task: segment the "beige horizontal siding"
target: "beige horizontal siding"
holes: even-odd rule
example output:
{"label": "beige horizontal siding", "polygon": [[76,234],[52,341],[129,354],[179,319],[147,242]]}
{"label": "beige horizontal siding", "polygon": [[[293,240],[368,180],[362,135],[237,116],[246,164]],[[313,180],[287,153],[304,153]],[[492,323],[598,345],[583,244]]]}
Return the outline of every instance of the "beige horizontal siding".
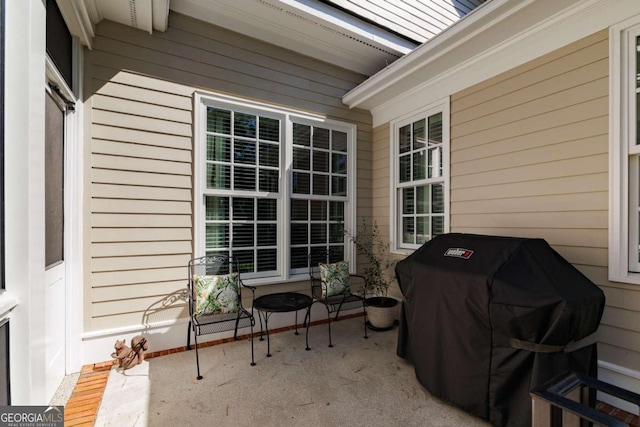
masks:
{"label": "beige horizontal siding", "polygon": [[[193,184],[194,92],[199,91],[217,93],[299,110],[357,124],[358,165],[364,169],[357,181],[358,214],[370,216],[371,194],[371,118],[370,113],[343,105],[340,98],[366,77],[197,20],[171,12],[168,31],[150,34],[105,20],[97,26],[93,49],[85,52],[84,88],[88,107],[86,130],[87,157],[86,186],[87,261],[85,303],[85,331],[93,331],[161,321],[170,321],[189,315],[183,300],[172,300],[186,288],[186,266],[193,253]],[[308,282],[269,287],[268,292],[280,290],[306,290]]]}
{"label": "beige horizontal siding", "polygon": [[[455,95],[451,99],[451,231],[472,232],[476,229],[489,234],[512,235],[522,229],[529,236],[554,234],[551,230],[569,230],[572,235],[608,230],[608,42],[606,32],[600,32]],[[562,242],[563,252],[569,255],[574,263],[599,266],[606,265],[606,250],[575,244],[586,240],[565,235]]]}
{"label": "beige horizontal siding", "polygon": [[475,187],[459,188],[451,191],[451,195],[452,199],[460,202],[472,200],[493,200],[506,198],[539,196],[542,195],[559,195],[571,193],[590,192],[601,192],[608,191],[608,172],[600,172],[587,175],[565,176],[554,178],[546,178],[543,180],[534,180],[514,182],[501,182],[490,185],[485,184],[481,187]]}
{"label": "beige horizontal siding", "polygon": [[191,201],[191,190],[184,188],[152,187],[148,186],[124,185],[102,184],[94,183],[92,190],[92,195],[97,198],[124,199],[139,199],[162,200],[187,201]]}
{"label": "beige horizontal siding", "polygon": [[182,254],[191,252],[191,241],[185,241],[177,242],[173,241],[165,241],[161,242],[128,242],[106,243],[94,243],[92,246],[92,253],[94,257],[138,256],[147,255],[161,255]]}
{"label": "beige horizontal siding", "polygon": [[148,283],[155,283],[167,281],[175,281],[182,280],[186,277],[184,273],[185,269],[184,265],[172,268],[141,269],[125,271],[105,272],[94,272],[92,279],[92,287],[113,286],[129,284]]}
{"label": "beige horizontal siding", "polygon": [[104,199],[94,198],[92,205],[92,212],[97,213],[116,213],[120,214],[137,213],[143,214],[152,212],[156,214],[180,214],[189,215],[191,212],[190,203],[159,200],[135,200],[113,199]]}
{"label": "beige horizontal siding", "polygon": [[606,306],[599,333],[600,359],[634,370],[640,369],[640,289],[636,286],[609,282],[607,277],[609,196],[608,38],[606,32],[601,32],[451,96],[451,230],[457,232],[544,238],[563,256],[603,289],[606,296]]}
{"label": "beige horizontal siding", "polygon": [[116,156],[121,156],[135,158],[142,158],[158,160],[177,161],[187,163],[191,162],[191,152],[183,149],[176,149],[154,146],[143,144],[136,144],[126,143],[104,140],[94,140],[91,151],[95,154],[100,154]]}
{"label": "beige horizontal siding", "polygon": [[191,228],[135,228],[131,229],[127,228],[96,228],[92,230],[92,240],[95,242],[126,242],[149,241],[160,241],[191,240]]}
{"label": "beige horizontal siding", "polygon": [[[186,277],[181,280],[176,281],[160,282],[153,283],[148,287],[143,287],[135,285],[128,285],[118,286],[115,291],[120,295],[128,297],[126,298],[134,299],[146,297],[150,295],[157,296],[163,296],[168,295],[174,292],[176,288],[182,287],[186,290]],[[105,286],[92,289],[92,295],[95,301],[103,303],[109,301],[114,300],[114,289]]]}
{"label": "beige horizontal siding", "polygon": [[140,131],[136,130],[110,126],[104,126],[93,122],[92,127],[92,134],[95,140],[104,140],[126,142],[158,147],[166,147],[187,150],[191,150],[191,138],[177,135],[172,135]]}
{"label": "beige horizontal siding", "polygon": [[390,169],[389,125],[385,124],[374,129],[373,140],[373,148],[371,165],[373,170],[373,180],[372,213],[372,217],[378,224],[380,228],[381,234],[385,240],[389,240],[389,235],[390,183],[389,179]]}
{"label": "beige horizontal siding", "polygon": [[[490,79],[468,88],[458,93],[457,111],[463,110],[478,104],[489,101],[499,96],[507,95],[513,92],[522,90],[551,78],[557,77],[589,64],[599,62],[604,58],[601,54],[593,55],[593,51],[608,52],[608,37],[603,31],[584,38],[572,44],[570,49],[560,49],[533,60],[522,66],[514,68],[495,78]],[[573,87],[572,83],[568,83],[565,87]],[[535,69],[535,74],[530,72]]]}
{"label": "beige horizontal siding", "polygon": [[146,186],[153,187],[180,188],[185,188],[190,189],[192,185],[190,176],[184,175],[180,176],[161,173],[144,172],[136,171],[130,171],[107,169],[100,169],[94,168],[90,171],[93,182],[98,183],[105,184]]}
{"label": "beige horizontal siding", "polygon": [[92,227],[122,227],[126,228],[147,227],[192,227],[192,219],[191,215],[167,215],[147,214],[143,215],[121,214],[94,214],[92,216]]}
{"label": "beige horizontal siding", "polygon": [[[99,329],[109,329],[111,326],[108,321],[129,325],[138,323],[151,324],[155,322],[175,320],[179,316],[184,318],[189,316],[187,304],[182,300],[173,302],[173,304],[164,307],[157,304],[162,297],[159,295],[146,298],[126,299],[95,303],[94,306],[94,321]],[[184,325],[185,335],[185,344],[186,342],[187,324]],[[139,307],[150,307],[140,311]]]}
{"label": "beige horizontal siding", "polygon": [[91,269],[93,272],[114,271],[124,270],[145,269],[182,266],[186,265],[191,257],[190,254],[182,254],[178,255],[148,256],[105,257],[92,259]]}
{"label": "beige horizontal siding", "polygon": [[[105,98],[109,97],[123,99],[132,98],[150,105],[154,105],[164,107],[168,107],[174,110],[183,110],[188,113],[192,107],[192,98],[189,94],[189,88],[177,85],[169,85],[164,88],[156,87],[155,89],[137,86],[144,84],[140,76],[134,74],[126,73],[119,74],[111,79],[109,75],[111,70],[95,65],[93,67],[94,74],[92,82],[95,93]],[[175,92],[166,92],[170,90]]]}

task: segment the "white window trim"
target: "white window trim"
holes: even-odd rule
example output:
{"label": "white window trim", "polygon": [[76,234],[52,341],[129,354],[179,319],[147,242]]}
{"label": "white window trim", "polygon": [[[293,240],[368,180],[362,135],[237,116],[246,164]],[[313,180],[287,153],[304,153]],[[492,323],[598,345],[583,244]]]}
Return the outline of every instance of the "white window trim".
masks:
{"label": "white window trim", "polygon": [[[356,223],[357,183],[357,126],[354,124],[332,120],[322,116],[305,112],[208,92],[196,91],[194,95],[195,110],[194,131],[194,166],[193,170],[194,196],[194,258],[205,255],[204,187],[206,168],[204,159],[206,158],[206,128],[201,124],[206,123],[207,105],[253,113],[263,113],[269,116],[281,118],[283,135],[282,142],[284,149],[281,161],[281,174],[286,174],[283,184],[279,190],[282,203],[278,207],[283,209],[278,218],[279,233],[278,238],[278,248],[289,247],[290,237],[290,229],[288,225],[290,213],[290,199],[296,196],[292,193],[289,165],[293,164],[293,122],[307,124],[314,126],[327,126],[347,133],[349,142],[348,161],[348,197],[345,201],[345,229],[352,230]],[[278,276],[249,279],[242,278],[245,283],[253,285],[264,285],[308,280],[308,273],[291,274],[289,252],[285,251],[277,266]],[[350,269],[356,270],[354,246],[345,241],[345,259],[350,260]]]}
{"label": "white window trim", "polygon": [[[630,248],[639,242],[629,236],[638,236],[638,221],[633,219],[630,210],[630,176],[629,155],[633,154],[630,141],[631,135],[635,135],[635,120],[628,120],[635,111],[635,100],[630,100],[631,50],[635,51],[635,43],[631,47],[630,38],[640,34],[640,19],[636,17],[611,27],[609,36],[610,44],[609,70],[610,82],[609,163],[609,260],[608,277],[610,281],[640,284],[640,273],[630,271],[633,267],[630,263]],[[640,147],[633,147],[636,152]]]}
{"label": "white window trim", "polygon": [[441,112],[443,123],[443,169],[444,197],[444,232],[448,233],[450,229],[450,97],[445,97],[421,109],[397,118],[390,122],[390,172],[389,176],[390,188],[390,236],[390,252],[396,254],[407,255],[412,253],[415,249],[402,248],[398,238],[398,227],[401,227],[398,211],[397,189],[396,185],[399,181],[398,158],[397,150],[399,129],[406,124],[419,119],[428,117]]}

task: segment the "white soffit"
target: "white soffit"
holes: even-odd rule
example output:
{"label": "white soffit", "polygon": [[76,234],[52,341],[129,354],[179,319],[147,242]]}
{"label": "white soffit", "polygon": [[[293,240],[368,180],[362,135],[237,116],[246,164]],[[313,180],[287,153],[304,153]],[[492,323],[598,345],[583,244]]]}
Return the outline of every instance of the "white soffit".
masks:
{"label": "white soffit", "polygon": [[450,95],[580,39],[640,12],[640,2],[633,0],[491,0],[442,33],[358,86],[343,97],[343,102],[352,108],[362,108],[373,112],[375,126],[386,122],[409,112],[432,99],[437,99]]}
{"label": "white soffit", "polygon": [[91,48],[95,27],[102,19],[106,19],[146,31],[150,33],[154,30],[163,32],[167,30],[169,7],[169,0],[56,0],[62,14],[71,34],[79,39],[82,44]]}
{"label": "white soffit", "polygon": [[171,10],[312,57],[368,76],[373,74],[412,50],[416,45],[406,40],[331,7],[314,0],[171,0]]}
{"label": "white soffit", "polygon": [[97,0],[99,10],[103,19],[109,20],[136,28],[152,33],[153,27],[153,12],[152,10],[153,0]]}

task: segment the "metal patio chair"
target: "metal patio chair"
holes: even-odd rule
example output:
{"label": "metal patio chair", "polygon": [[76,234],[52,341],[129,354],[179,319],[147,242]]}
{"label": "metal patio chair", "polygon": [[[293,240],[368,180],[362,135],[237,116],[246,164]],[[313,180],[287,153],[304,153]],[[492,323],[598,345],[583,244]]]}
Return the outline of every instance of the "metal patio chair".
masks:
{"label": "metal patio chair", "polygon": [[[253,328],[255,324],[255,318],[253,312],[253,302],[255,298],[255,287],[244,285],[241,281],[238,260],[225,255],[213,255],[191,259],[188,264],[188,291],[190,319],[187,334],[187,349],[191,350],[190,339],[193,331],[196,352],[197,380],[203,379],[200,373],[198,346],[198,336],[213,333],[234,330],[234,339],[238,340],[237,333],[239,328],[251,327],[251,365],[255,366],[253,338]],[[242,306],[242,288],[248,288],[252,294],[251,312]]]}
{"label": "metal patio chair", "polygon": [[[311,251],[308,257],[308,268],[310,280],[311,292],[313,303],[320,303],[326,307],[327,313],[329,340],[329,347],[333,347],[331,336],[331,313],[336,313],[334,319],[335,321],[343,309],[347,310],[362,307],[363,312],[364,334],[364,338],[368,339],[367,328],[366,307],[364,295],[357,295],[350,290],[353,284],[351,279],[356,278],[364,280],[363,276],[348,273],[348,264],[343,259],[342,253],[334,252],[323,248],[319,248]],[[346,268],[343,277],[349,282],[349,287],[333,294],[331,284],[324,280],[322,270],[324,267],[327,271],[334,269]]]}

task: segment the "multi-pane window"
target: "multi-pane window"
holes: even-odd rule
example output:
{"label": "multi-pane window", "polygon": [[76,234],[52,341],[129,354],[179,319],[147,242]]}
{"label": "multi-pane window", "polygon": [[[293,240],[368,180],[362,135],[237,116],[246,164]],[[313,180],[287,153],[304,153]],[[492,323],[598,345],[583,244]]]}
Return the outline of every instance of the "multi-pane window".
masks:
{"label": "multi-pane window", "polygon": [[347,199],[348,143],[348,133],[343,131],[293,122],[293,153],[291,219],[291,268],[296,269],[307,269],[309,253],[318,252],[330,253],[344,260],[344,251],[345,237],[343,231],[345,216],[345,204]]}
{"label": "multi-pane window", "polygon": [[230,254],[239,259],[241,271],[251,273],[275,272],[277,268],[278,204],[280,189],[280,170],[281,126],[280,119],[207,106],[206,115],[205,233],[205,250],[207,255],[219,253]]}
{"label": "multi-pane window", "polygon": [[348,195],[355,178],[355,171],[351,165],[355,126],[342,123],[324,121],[320,123],[305,117],[300,117],[272,108],[237,108],[236,104],[214,103],[202,97],[200,115],[203,121],[196,158],[196,193],[201,195],[203,205],[196,208],[196,255],[224,253],[238,258],[245,278],[263,278],[294,279],[296,274],[307,274],[309,255],[314,251],[326,251],[346,257],[344,228],[352,225],[354,210]]}
{"label": "multi-pane window", "polygon": [[394,124],[395,171],[396,213],[396,249],[414,249],[434,237],[445,232],[446,224],[446,196],[448,146],[443,121],[444,114],[441,109]]}

